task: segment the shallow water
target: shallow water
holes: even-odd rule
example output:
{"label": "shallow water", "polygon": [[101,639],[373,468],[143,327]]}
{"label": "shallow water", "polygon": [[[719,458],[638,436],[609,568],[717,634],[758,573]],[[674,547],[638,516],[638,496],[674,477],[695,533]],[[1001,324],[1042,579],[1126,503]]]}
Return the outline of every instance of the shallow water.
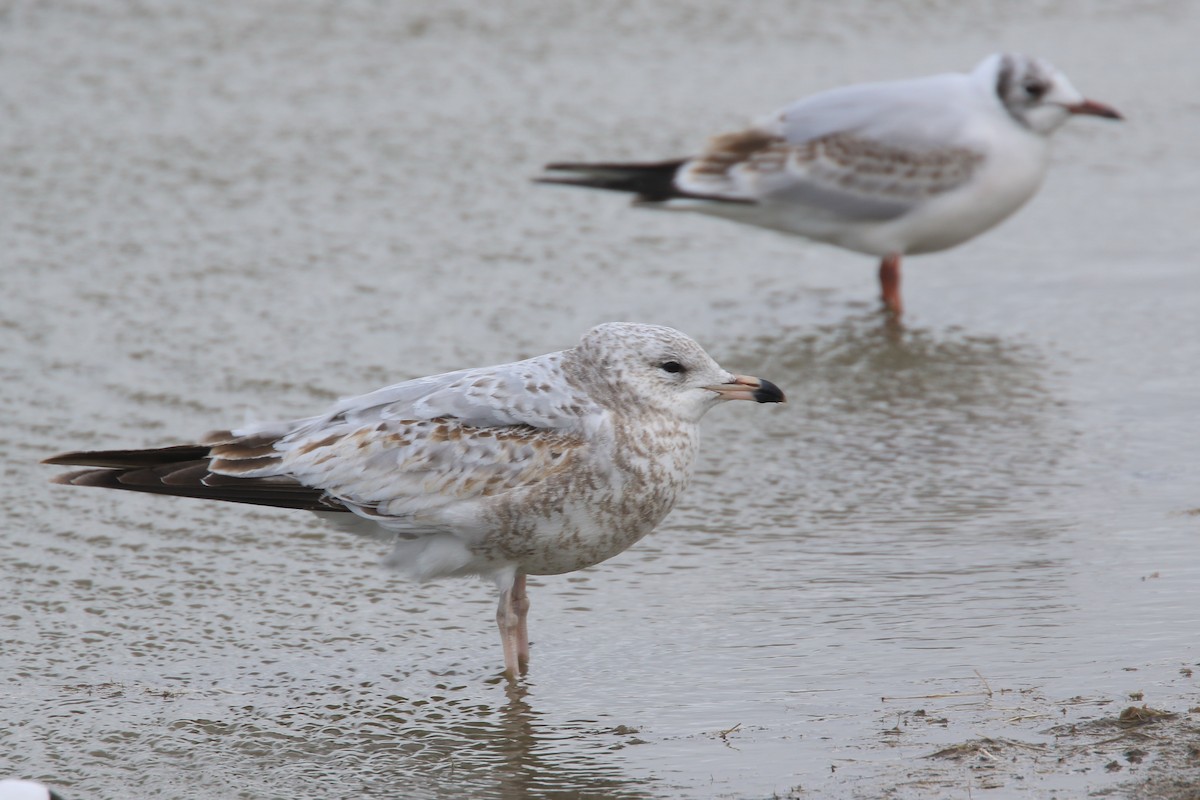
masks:
{"label": "shallow water", "polygon": [[[1197,223],[1200,171],[1200,73],[1189,69],[1199,14],[1189,2],[1128,2],[1103,15],[1084,2],[999,12],[986,4],[756,4],[756,15],[679,3],[437,5],[214,3],[146,6],[12,4],[0,16],[0,225],[3,231],[0,361],[5,522],[0,528],[0,773],[48,779],[71,797],[770,797],[800,786],[812,797],[905,796],[905,778],[936,745],[991,731],[1036,742],[1050,722],[1017,722],[1002,691],[1117,701],[1137,690],[1154,706],[1186,710],[1198,686],[1178,668],[1200,661],[1200,466]],[[50,486],[38,459],[69,448],[167,445],[246,417],[311,414],[333,398],[429,372],[515,359],[568,346],[593,322],[647,320],[686,329],[730,369],[771,378],[790,394],[787,407],[720,407],[706,421],[706,446],[692,490],[657,533],[617,559],[579,574],[531,581],[533,672],[519,689],[500,680],[491,588],[469,580],[413,587],[378,567],[386,546],[352,539],[297,514]],[[908,261],[908,328],[897,336],[874,315],[874,265],[866,257],[710,220],[632,210],[619,198],[529,185],[545,160],[671,156],[796,96],[844,82],[965,67],[1001,46],[1052,56],[1083,91],[1126,112],[1125,125],[1077,120],[1059,135],[1054,168],[1040,196],[1002,228],[948,253]],[[1009,794],[1095,790],[1128,778],[1098,771],[1008,784]],[[888,737],[899,715],[920,705],[958,710],[950,725]]]}

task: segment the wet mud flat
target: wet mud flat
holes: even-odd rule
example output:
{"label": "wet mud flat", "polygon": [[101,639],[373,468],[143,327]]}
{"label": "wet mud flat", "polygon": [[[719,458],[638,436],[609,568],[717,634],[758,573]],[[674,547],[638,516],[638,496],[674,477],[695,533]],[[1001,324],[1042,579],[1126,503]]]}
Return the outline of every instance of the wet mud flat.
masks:
{"label": "wet mud flat", "polygon": [[[1091,692],[1063,698],[1037,688],[995,688],[980,674],[978,689],[919,697],[882,698],[874,744],[864,743],[862,757],[831,762],[827,776],[773,794],[774,798],[834,797],[907,799],[965,797],[1095,797],[1158,800],[1194,800],[1200,797],[1200,698],[1186,696],[1199,665],[1178,667],[1178,694],[1161,708],[1147,702],[1142,691],[1106,697]],[[716,733],[735,747],[737,730]]]}
{"label": "wet mud flat", "polygon": [[945,708],[943,698],[930,697],[923,707],[894,714],[895,726],[881,730],[881,749],[937,737],[930,730],[976,726],[1006,715],[991,735],[979,735],[944,746],[929,745],[931,751],[885,776],[877,775],[874,787],[855,786],[852,779],[845,784],[851,796],[879,796],[883,798],[928,798],[932,796],[988,796],[991,789],[998,797],[1018,794],[1185,800],[1200,798],[1200,705],[1174,710],[1160,709],[1125,698],[1072,697],[1064,699],[1048,697],[1034,689],[986,691],[982,709]]}
{"label": "wet mud flat", "polygon": [[[793,752],[803,754],[805,740],[837,738],[837,754],[802,780],[767,792],[749,791],[689,780],[686,786],[669,780],[627,781],[584,769],[575,776],[545,752],[535,688],[496,675],[483,681],[503,701],[493,709],[497,723],[486,737],[473,730],[469,744],[427,727],[429,719],[454,717],[466,701],[474,715],[482,711],[472,688],[442,680],[432,702],[416,701],[426,712],[414,715],[401,697],[375,698],[391,709],[348,697],[342,710],[357,706],[357,716],[380,723],[359,745],[368,759],[398,748],[426,762],[425,775],[430,782],[446,778],[479,788],[485,797],[659,798],[682,797],[859,800],[935,800],[941,798],[1112,798],[1116,800],[1194,800],[1200,796],[1200,704],[1196,704],[1195,677],[1200,665],[1174,667],[1175,679],[1164,679],[1165,664],[1125,669],[1130,673],[1158,673],[1155,694],[1164,700],[1151,704],[1143,692],[1065,695],[1043,688],[994,686],[982,673],[960,691],[909,697],[881,697],[873,714],[844,714],[832,721],[840,736],[819,736],[832,720],[816,719]],[[298,723],[287,737],[263,727],[248,738],[236,718],[176,719],[172,726],[184,739],[224,741],[244,753],[292,761],[303,749],[305,763],[318,753],[332,765],[346,760],[310,736],[320,715],[294,709],[282,714]],[[58,696],[83,706],[143,706],[171,718],[214,692],[201,687],[145,685],[132,682],[59,686]],[[578,744],[589,739],[610,759],[626,757],[666,743],[651,731],[633,724],[585,725],[571,735]],[[772,737],[772,725],[759,725],[747,718],[724,728],[672,733],[667,740],[706,741],[735,754],[752,751],[757,739]],[[365,783],[351,795],[328,774],[330,797],[391,797],[393,788],[385,782]],[[270,703],[269,692],[241,696],[238,705],[261,722]],[[235,797],[277,796],[269,790],[228,784]],[[325,718],[325,732],[336,732],[350,723],[341,713]],[[452,796],[429,785],[415,792],[420,797]],[[282,738],[293,738],[292,753],[278,749]],[[84,785],[67,788],[67,797],[86,794]],[[472,776],[484,768],[488,778],[482,786]],[[95,796],[115,796],[102,788]],[[325,770],[311,762],[306,769]]]}
{"label": "wet mud flat", "polygon": [[[1074,722],[1064,722],[1035,732],[1038,737],[1052,737],[1048,742],[1026,741],[1019,732],[1010,737],[980,737],[939,749],[923,757],[923,763],[906,775],[896,787],[883,792],[883,796],[904,797],[909,791],[949,790],[966,785],[984,790],[1016,787],[1036,779],[1059,776],[1087,784],[1090,773],[1128,774],[1128,781],[1091,793],[1097,796],[1194,799],[1200,791],[1200,706],[1179,712],[1157,709],[1144,705],[1130,705],[1118,711],[1121,702],[1077,696],[1060,702],[1039,695],[1034,689],[1015,693],[1023,708],[1034,717],[1052,717],[1056,709],[1062,718],[1079,718]],[[936,717],[923,708],[901,716],[896,728],[884,730],[883,735],[902,737],[918,725],[947,725],[949,716]],[[1098,709],[1111,709],[1112,713],[1096,716]]]}

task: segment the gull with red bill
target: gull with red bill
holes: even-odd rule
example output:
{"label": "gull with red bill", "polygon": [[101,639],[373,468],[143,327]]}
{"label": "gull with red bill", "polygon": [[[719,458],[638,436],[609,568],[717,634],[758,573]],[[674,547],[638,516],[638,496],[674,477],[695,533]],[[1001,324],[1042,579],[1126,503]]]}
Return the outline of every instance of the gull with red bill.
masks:
{"label": "gull with red bill", "polygon": [[749,129],[715,137],[694,157],[655,162],[613,163],[562,162],[549,164],[543,182],[634,193],[636,206],[691,211],[794,234],[881,258],[879,274],[884,306],[895,318],[901,316],[900,265],[902,256],[945,250],[983,233],[1015,212],[1037,192],[1049,164],[1049,137],[1072,115],[1122,119],[1115,109],[1082,96],[1059,69],[1043,59],[1012,53],[990,55],[969,73],[948,73],[913,79],[853,85],[822,92],[785,107]]}
{"label": "gull with red bill", "polygon": [[387,564],[418,580],[460,575],[483,575],[501,590],[497,616],[509,676],[525,672],[528,662],[526,575],[563,574],[597,564],[627,549],[661,523],[689,482],[699,445],[699,421],[709,409],[728,399],[782,404],[785,395],[770,381],[730,373],[718,365],[695,341],[670,327],[609,322],[589,330],[576,347],[509,364],[457,371],[408,381],[339,402],[316,417],[210,433],[195,443],[155,449],[76,452],[48,458],[45,463],[88,467],[59,476],[54,482],[307,510],[354,532],[386,536],[395,543]]}

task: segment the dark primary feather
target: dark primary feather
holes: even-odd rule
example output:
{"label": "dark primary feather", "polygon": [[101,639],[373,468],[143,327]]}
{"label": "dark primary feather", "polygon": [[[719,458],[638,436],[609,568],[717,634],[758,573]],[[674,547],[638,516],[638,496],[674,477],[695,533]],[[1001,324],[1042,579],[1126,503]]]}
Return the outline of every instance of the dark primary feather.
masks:
{"label": "dark primary feather", "polygon": [[634,193],[641,202],[663,202],[673,199],[696,199],[747,204],[746,200],[686,192],[679,189],[674,182],[676,173],[686,161],[681,159],[654,163],[577,163],[567,162],[547,164],[545,170],[552,172],[576,173],[567,177],[541,177],[533,179],[539,183],[576,186]]}
{"label": "dark primary feather", "polygon": [[91,468],[55,476],[52,481],[59,484],[97,487],[314,511],[346,511],[345,506],[319,489],[305,486],[288,477],[282,476],[245,478],[212,473],[209,467],[216,456],[233,462],[253,460],[258,467],[264,462],[265,443],[260,441],[228,441],[213,445],[183,445],[156,449],[72,452],[45,459],[44,464],[83,466]]}
{"label": "dark primary feather", "polygon": [[608,163],[578,163],[564,162],[548,164],[545,169],[551,172],[569,172],[578,174],[571,177],[536,178],[536,182],[578,186],[634,193],[642,200],[653,202],[662,201],[681,196],[674,184],[674,177],[684,160],[674,160],[664,162],[632,164]]}
{"label": "dark primary feather", "polygon": [[211,449],[204,445],[180,445],[171,447],[139,450],[84,451],[64,453],[44,460],[41,463],[53,465],[122,468],[130,468],[145,467],[207,458]]}

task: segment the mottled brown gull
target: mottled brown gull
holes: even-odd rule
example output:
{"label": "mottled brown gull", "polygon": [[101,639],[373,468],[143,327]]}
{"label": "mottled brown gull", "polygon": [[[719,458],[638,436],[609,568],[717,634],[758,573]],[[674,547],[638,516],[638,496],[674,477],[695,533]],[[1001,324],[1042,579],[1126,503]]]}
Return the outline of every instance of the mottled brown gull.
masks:
{"label": "mottled brown gull", "polygon": [[91,467],[55,478],[56,482],[310,510],[360,532],[387,532],[396,538],[388,564],[418,580],[477,573],[494,581],[501,593],[497,615],[508,674],[523,674],[528,662],[526,574],[561,574],[594,565],[622,552],[651,531],[666,516],[689,481],[699,442],[699,421],[708,410],[725,399],[784,402],[782,391],[767,381],[724,371],[695,341],[670,327],[612,322],[592,328],[574,348],[508,364],[452,372],[408,381],[336,403],[321,416],[212,433],[199,443],[155,449],[66,453],[44,463]]}
{"label": "mottled brown gull", "polygon": [[1072,114],[1121,119],[1112,107],[1084,98],[1058,69],[1045,60],[1012,52],[989,56],[971,72],[848,86],[822,92],[789,105],[747,130],[716,137],[695,157],[651,163],[557,163],[546,166],[550,172],[575,174],[540,178],[544,182],[632,192],[641,206],[692,211],[795,234],[882,258],[879,273],[884,304],[894,317],[901,315],[900,264],[902,256],[944,250],[966,241],[1003,221],[1032,197],[1043,180],[1049,160],[1049,138]]}

